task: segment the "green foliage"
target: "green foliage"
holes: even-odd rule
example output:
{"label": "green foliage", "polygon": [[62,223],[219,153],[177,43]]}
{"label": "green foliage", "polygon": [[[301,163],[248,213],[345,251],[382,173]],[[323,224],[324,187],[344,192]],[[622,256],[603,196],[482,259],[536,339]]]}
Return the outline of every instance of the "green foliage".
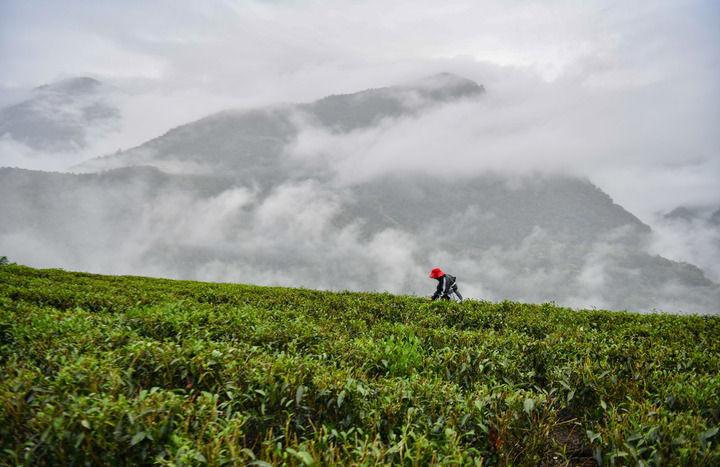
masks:
{"label": "green foliage", "polygon": [[0,256],[0,266],[4,266],[9,264],[9,261],[7,257],[5,256]]}
{"label": "green foliage", "polygon": [[561,465],[596,461],[608,465],[719,465],[720,454],[720,318],[571,310],[548,304],[493,303],[468,300],[460,304],[383,294],[344,293],[128,277],[111,277],[8,265],[0,269],[0,464],[45,465],[111,464],[212,465],[442,464]]}

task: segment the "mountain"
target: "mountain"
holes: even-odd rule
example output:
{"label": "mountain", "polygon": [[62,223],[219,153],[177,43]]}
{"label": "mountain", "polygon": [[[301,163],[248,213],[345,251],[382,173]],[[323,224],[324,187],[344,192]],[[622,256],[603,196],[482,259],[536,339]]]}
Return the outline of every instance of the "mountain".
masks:
{"label": "mountain", "polygon": [[710,223],[716,226],[720,226],[720,208],[719,208],[713,212],[709,220]]}
{"label": "mountain", "polygon": [[667,213],[663,214],[663,219],[671,222],[690,223],[696,222],[702,224],[706,224],[712,226],[720,225],[720,208],[709,206],[696,206],[694,207],[680,206]]}
{"label": "mountain", "polygon": [[76,77],[41,86],[34,89],[30,98],[19,103],[0,109],[0,137],[8,137],[33,149],[47,151],[74,151],[87,146],[89,130],[111,128],[119,122],[120,117],[119,110],[108,101],[106,94],[107,87],[93,78],[83,77]]}
{"label": "mountain", "polygon": [[674,209],[663,216],[665,219],[676,220],[690,221],[698,217],[699,215],[697,212],[689,208],[681,206]]}
{"label": "mountain", "polygon": [[434,284],[425,276],[431,267],[439,264],[458,277],[466,296],[624,309],[718,313],[720,289],[695,266],[647,254],[650,229],[588,180],[570,176],[506,176],[499,174],[465,175],[453,178],[413,172],[393,172],[357,183],[340,183],[325,162],[288,156],[288,150],[304,127],[320,128],[328,134],[351,135],[358,130],[392,125],[461,101],[484,98],[485,88],[471,81],[445,73],[413,83],[324,98],[314,102],[242,111],[222,112],[182,126],[128,151],[90,161],[81,167],[98,173],[64,174],[0,168],[0,252],[12,260],[38,266],[51,265],[102,272],[286,285],[325,289],[378,290],[417,294],[431,293]]}
{"label": "mountain", "polygon": [[414,115],[424,110],[457,100],[477,98],[485,92],[483,87],[472,81],[445,73],[406,85],[373,89],[351,94],[330,96],[308,104],[288,105],[260,109],[224,111],[171,130],[165,134],[133,149],[90,161],[77,167],[80,171],[94,171],[133,165],[152,165],[171,171],[186,171],[224,174],[231,172],[246,182],[274,182],[291,178],[302,178],[317,172],[284,157],[283,151],[296,137],[302,127],[314,124],[342,133],[373,126],[382,120]]}

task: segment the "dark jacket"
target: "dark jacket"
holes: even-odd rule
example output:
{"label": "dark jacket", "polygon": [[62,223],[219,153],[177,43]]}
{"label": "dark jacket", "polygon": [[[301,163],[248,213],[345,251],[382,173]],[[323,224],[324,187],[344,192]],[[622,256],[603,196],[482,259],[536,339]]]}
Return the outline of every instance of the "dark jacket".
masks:
{"label": "dark jacket", "polygon": [[456,277],[449,274],[445,274],[445,275],[437,279],[438,283],[437,289],[431,298],[434,300],[447,297],[456,285]]}

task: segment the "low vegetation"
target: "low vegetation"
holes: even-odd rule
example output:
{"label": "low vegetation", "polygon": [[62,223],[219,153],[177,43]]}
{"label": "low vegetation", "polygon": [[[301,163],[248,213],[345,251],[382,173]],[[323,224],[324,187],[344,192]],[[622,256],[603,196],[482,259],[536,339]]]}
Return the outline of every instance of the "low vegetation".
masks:
{"label": "low vegetation", "polygon": [[0,464],[22,465],[147,464],[174,465],[360,464],[591,465],[720,465],[720,317],[576,311],[547,304],[471,301],[460,304],[384,294],[348,293],[72,273],[5,264],[0,269]]}

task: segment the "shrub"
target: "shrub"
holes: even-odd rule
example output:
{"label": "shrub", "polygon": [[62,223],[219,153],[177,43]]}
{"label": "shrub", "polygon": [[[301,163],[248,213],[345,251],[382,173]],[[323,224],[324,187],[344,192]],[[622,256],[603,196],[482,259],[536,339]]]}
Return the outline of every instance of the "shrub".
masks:
{"label": "shrub", "polygon": [[720,456],[720,317],[574,311],[549,304],[493,303],[468,300],[460,304],[381,294],[320,291],[96,275],[7,265],[0,270],[0,465],[159,464],[163,465],[378,464],[586,465],[594,461],[606,464],[719,465]]}

